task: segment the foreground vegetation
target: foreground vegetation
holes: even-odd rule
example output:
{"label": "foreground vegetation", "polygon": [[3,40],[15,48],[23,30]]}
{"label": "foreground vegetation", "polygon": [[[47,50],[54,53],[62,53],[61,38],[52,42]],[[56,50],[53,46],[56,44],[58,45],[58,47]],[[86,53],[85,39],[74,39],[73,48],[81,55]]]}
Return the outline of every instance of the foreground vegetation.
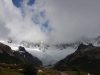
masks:
{"label": "foreground vegetation", "polygon": [[[11,69],[3,68],[2,70],[1,68],[0,75],[25,75],[23,74],[19,71],[15,69]],[[60,72],[55,71],[50,69],[49,69],[45,72],[38,72],[37,75],[61,75]],[[71,75],[77,75],[77,72],[75,71],[64,71],[66,74]],[[85,72],[81,72],[80,75],[87,75],[87,73]],[[90,74],[93,75],[95,74]],[[33,73],[33,75],[34,75],[34,74]]]}
{"label": "foreground vegetation", "polygon": [[0,75],[37,75],[37,68],[35,68],[32,64],[28,63],[20,64],[10,64],[0,63]]}
{"label": "foreground vegetation", "polygon": [[4,68],[0,69],[0,75],[24,75],[18,71],[19,70],[13,69]]}
{"label": "foreground vegetation", "polygon": [[[45,68],[43,67],[39,68],[41,67],[36,68],[32,65],[28,63],[18,65],[14,64],[6,64],[2,63],[4,64],[0,64],[0,75],[63,75],[63,73],[67,74],[68,75],[88,75],[88,73],[87,72],[83,72],[78,70],[75,71],[75,69],[70,71],[66,70],[68,71],[58,71],[51,68]],[[93,75],[100,75],[100,74],[90,74]]]}

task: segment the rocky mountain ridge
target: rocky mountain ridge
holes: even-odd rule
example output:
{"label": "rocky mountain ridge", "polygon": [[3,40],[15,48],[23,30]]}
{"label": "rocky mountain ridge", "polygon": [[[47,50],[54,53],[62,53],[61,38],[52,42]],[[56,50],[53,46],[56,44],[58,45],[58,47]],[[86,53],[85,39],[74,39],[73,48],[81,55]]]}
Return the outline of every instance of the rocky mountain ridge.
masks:
{"label": "rocky mountain ridge", "polygon": [[58,70],[65,70],[72,69],[73,65],[75,67],[77,67],[81,70],[90,72],[94,72],[98,70],[99,69],[100,71],[100,47],[96,47],[90,44],[91,45],[88,45],[80,44],[77,50],[73,53],[67,56],[63,59],[55,64],[54,68]]}
{"label": "rocky mountain ridge", "polygon": [[24,47],[19,46],[19,50],[18,51],[14,51],[15,57],[16,57],[22,61],[24,62],[28,62],[34,65],[35,66],[42,66],[42,62],[36,57],[27,52]]}
{"label": "rocky mountain ridge", "polygon": [[[44,44],[42,45],[46,51],[47,50],[48,50],[49,47],[55,47],[57,49],[64,50],[62,49],[67,49],[69,47],[76,49],[77,49],[80,44],[82,43],[86,44],[90,44],[90,43],[94,45],[95,46],[100,46],[100,36],[99,36],[95,38],[82,38],[82,40],[76,42],[70,43],[62,44],[48,45]],[[35,48],[40,48],[41,44],[42,43],[32,43],[25,41],[23,41],[19,44],[27,48],[32,48],[37,47]]]}
{"label": "rocky mountain ridge", "polygon": [[14,54],[10,47],[2,43],[0,43],[0,53],[6,52],[7,53],[11,56],[14,56]]}
{"label": "rocky mountain ridge", "polygon": [[[28,62],[34,65],[35,66],[42,66],[42,63],[37,57],[33,56],[25,50],[25,48],[20,46],[18,51],[16,51],[12,50],[9,46],[2,43],[0,43],[0,60],[1,58],[0,62],[6,62],[4,63],[8,62],[12,62],[17,63],[17,61],[20,63],[24,62]],[[6,58],[6,59],[5,60],[5,58]]]}
{"label": "rocky mountain ridge", "polygon": [[[47,65],[45,66],[50,65],[52,65],[66,57],[68,55],[74,52],[76,51],[74,50],[78,49],[78,46],[82,43],[87,45],[91,43],[92,44],[95,46],[100,46],[99,40],[100,42],[100,35],[99,37],[93,38],[84,38],[80,41],[78,41],[73,43],[63,44],[49,45],[45,45],[43,42],[39,43],[32,43],[24,41],[23,40],[20,44],[18,43],[14,43],[16,42],[12,41],[12,39],[9,40],[13,42],[8,43],[4,41],[3,40],[0,42],[5,42],[3,43],[11,47],[12,49],[13,50],[18,51],[19,50],[18,47],[21,46],[25,48],[27,52],[31,53],[32,55],[38,58],[42,61],[43,65]],[[25,61],[22,59],[21,59],[21,60]],[[22,56],[24,56],[23,54]]]}

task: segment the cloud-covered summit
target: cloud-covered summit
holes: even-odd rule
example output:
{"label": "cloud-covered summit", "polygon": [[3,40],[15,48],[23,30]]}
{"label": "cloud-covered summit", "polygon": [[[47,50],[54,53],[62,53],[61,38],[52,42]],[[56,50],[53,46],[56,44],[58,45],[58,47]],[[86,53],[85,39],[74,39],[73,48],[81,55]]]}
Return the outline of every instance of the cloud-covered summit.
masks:
{"label": "cloud-covered summit", "polygon": [[40,42],[41,40],[47,43],[64,43],[76,41],[80,39],[80,38],[84,36],[89,37],[94,37],[100,35],[100,9],[99,11],[100,5],[100,0],[95,0],[97,1],[91,0],[35,0],[34,4],[30,6],[29,4],[28,6],[28,0],[23,0],[23,2],[21,2],[21,7],[17,8],[13,3],[12,0],[0,0],[0,37],[12,37],[18,40],[24,40],[34,42]]}

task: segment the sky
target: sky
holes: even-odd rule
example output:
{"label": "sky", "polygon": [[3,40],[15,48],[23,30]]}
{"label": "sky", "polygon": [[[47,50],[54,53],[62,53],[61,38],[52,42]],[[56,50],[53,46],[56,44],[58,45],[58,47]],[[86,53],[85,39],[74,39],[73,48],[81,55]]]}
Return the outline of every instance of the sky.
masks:
{"label": "sky", "polygon": [[100,0],[0,0],[0,38],[7,38],[9,37],[17,40],[18,41],[22,41],[22,40],[31,42],[36,43],[43,41],[44,43],[51,44],[56,44],[69,43],[74,42],[79,40],[83,37],[86,37],[91,38],[96,37],[100,35]]}

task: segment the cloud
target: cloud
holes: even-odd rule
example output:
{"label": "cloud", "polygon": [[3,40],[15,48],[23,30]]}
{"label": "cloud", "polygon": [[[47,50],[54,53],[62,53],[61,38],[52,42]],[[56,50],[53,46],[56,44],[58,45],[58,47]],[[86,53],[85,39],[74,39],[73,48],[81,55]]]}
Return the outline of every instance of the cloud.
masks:
{"label": "cloud", "polygon": [[[34,4],[30,6],[26,4],[29,2],[26,0],[23,1],[25,2],[22,2],[22,7],[18,8],[14,6],[11,0],[1,0],[0,3],[0,11],[1,9],[0,16],[0,27],[4,28],[4,31],[2,32],[2,36],[6,35],[10,37],[12,37],[18,40],[24,40],[32,42],[40,42],[41,40],[47,43],[54,43],[52,44],[61,43],[67,43],[76,41],[80,39],[84,36],[89,37],[95,37],[99,35],[100,35],[100,20],[100,9],[99,11],[100,5],[99,6],[100,1],[98,0],[94,1],[94,0],[74,0],[76,1],[72,0],[36,0]],[[2,31],[1,29],[0,32]]]}
{"label": "cloud", "polygon": [[[1,4],[0,8],[1,6],[0,10],[1,8],[0,16],[2,17],[0,17],[4,23],[5,24],[5,28],[9,29],[10,31],[8,35],[10,36],[8,37],[12,37],[16,39],[22,41],[20,40],[25,40],[34,42],[38,42],[45,38],[45,33],[43,33],[41,29],[41,25],[40,22],[41,23],[43,23],[42,19],[41,18],[37,20],[40,20],[39,23],[39,24],[35,24],[32,20],[32,18],[36,16],[37,15],[40,17],[38,10],[35,10],[34,14],[32,11],[32,6],[30,9],[30,6],[26,5],[26,1],[24,1],[22,5],[24,6],[21,8],[16,8],[12,3],[12,1],[2,0],[0,3],[1,3],[0,6]],[[0,24],[2,27],[3,25],[4,24]]]}

